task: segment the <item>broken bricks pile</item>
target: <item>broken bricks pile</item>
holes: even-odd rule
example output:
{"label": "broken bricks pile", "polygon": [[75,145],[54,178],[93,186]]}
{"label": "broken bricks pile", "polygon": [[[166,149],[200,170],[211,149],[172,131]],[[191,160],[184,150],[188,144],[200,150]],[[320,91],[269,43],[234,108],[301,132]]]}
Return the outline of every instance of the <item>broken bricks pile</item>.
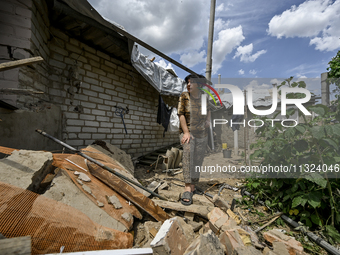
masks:
{"label": "broken bricks pile", "polygon": [[[153,219],[137,226],[149,235],[143,247],[152,247],[153,254],[201,254],[208,252],[215,254],[304,254],[301,244],[292,238],[274,230],[264,233],[263,237],[271,244],[270,249],[259,242],[257,236],[250,227],[241,225],[240,219],[230,210],[228,205],[216,195],[213,204],[203,196],[195,198],[200,201],[200,205],[183,206],[173,198],[171,190],[159,190],[159,194],[176,202],[171,202],[147,198],[150,194],[132,184],[127,183],[96,165],[90,164],[82,156],[71,154],[53,154],[49,152],[18,150],[1,147],[0,152],[11,155],[0,161],[0,233],[8,238],[30,235],[32,244],[32,254],[56,253],[60,251],[60,247],[64,246],[64,252],[111,249],[124,249],[133,247],[133,235],[127,232],[133,228],[134,218],[141,220],[145,216]],[[135,181],[129,163],[129,156],[107,144],[100,143],[86,147],[82,152]],[[171,217],[161,208],[172,209],[171,213],[183,211],[187,213],[182,217]],[[114,158],[118,153],[124,165]],[[135,247],[141,247],[135,236]],[[197,222],[193,220],[202,219]]]}
{"label": "broken bricks pile", "polygon": [[301,243],[277,230],[271,230],[263,234],[263,236],[270,246],[261,243],[256,234],[249,226],[240,225],[241,221],[229,208],[226,213],[216,207],[207,215],[209,220],[199,231],[199,236],[193,239],[195,229],[192,226],[191,220],[187,219],[188,224],[181,217],[175,217],[165,221],[158,231],[154,238],[150,244],[153,250],[153,254],[190,254],[201,255],[211,254],[232,255],[230,254],[249,255],[263,254],[270,255],[279,255],[308,254],[303,251]]}

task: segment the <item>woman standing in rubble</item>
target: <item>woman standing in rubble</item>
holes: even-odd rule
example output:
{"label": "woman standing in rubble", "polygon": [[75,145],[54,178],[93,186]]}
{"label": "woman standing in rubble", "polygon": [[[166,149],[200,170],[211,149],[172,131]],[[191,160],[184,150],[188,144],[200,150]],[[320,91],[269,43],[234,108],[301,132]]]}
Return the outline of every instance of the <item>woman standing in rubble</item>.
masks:
{"label": "woman standing in rubble", "polygon": [[199,180],[200,172],[195,170],[195,166],[200,166],[202,165],[206,148],[208,136],[208,128],[210,125],[210,110],[207,115],[202,115],[201,104],[201,96],[202,94],[200,88],[206,81],[204,76],[188,75],[185,79],[187,86],[187,92],[183,92],[179,98],[178,111],[180,122],[180,126],[179,130],[181,143],[183,147],[183,173],[185,184],[185,189],[180,201],[184,205],[188,205],[192,204],[192,198],[194,193],[196,192],[195,187]]}

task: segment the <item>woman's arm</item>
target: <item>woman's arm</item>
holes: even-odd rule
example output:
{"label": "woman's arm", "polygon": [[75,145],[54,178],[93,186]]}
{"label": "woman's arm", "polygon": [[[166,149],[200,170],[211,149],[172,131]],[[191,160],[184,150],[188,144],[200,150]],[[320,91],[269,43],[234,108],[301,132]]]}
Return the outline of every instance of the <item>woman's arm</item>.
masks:
{"label": "woman's arm", "polygon": [[183,145],[185,143],[189,143],[190,139],[190,133],[186,123],[186,120],[185,115],[181,115],[179,116],[180,124],[184,134],[181,141]]}

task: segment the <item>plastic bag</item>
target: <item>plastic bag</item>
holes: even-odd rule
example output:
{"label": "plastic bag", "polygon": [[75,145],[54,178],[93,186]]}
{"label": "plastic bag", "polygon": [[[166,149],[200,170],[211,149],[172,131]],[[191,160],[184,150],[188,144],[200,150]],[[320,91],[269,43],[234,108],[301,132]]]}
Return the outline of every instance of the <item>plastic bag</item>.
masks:
{"label": "plastic bag", "polygon": [[172,110],[170,117],[170,119],[168,129],[167,131],[170,132],[178,132],[179,130],[180,123],[179,118],[177,114],[177,108],[174,107]]}

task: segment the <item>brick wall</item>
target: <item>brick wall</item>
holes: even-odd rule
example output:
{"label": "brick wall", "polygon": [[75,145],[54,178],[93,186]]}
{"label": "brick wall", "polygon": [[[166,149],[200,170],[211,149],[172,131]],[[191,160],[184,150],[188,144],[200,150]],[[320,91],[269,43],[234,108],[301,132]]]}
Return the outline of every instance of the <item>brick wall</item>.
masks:
{"label": "brick wall", "polygon": [[[32,2],[29,0],[20,2],[15,0],[1,0],[0,3],[0,63],[6,62],[13,60],[25,58],[30,55],[31,20],[31,12]],[[0,72],[0,88],[18,88],[18,84],[19,68]],[[17,98],[15,95],[0,95],[0,99],[15,106]]]}
{"label": "brick wall", "polygon": [[[18,96],[17,103],[18,107],[32,110],[53,104],[61,107],[63,117],[59,123],[51,123],[51,125],[62,124],[62,139],[70,145],[79,148],[87,146],[97,139],[106,141],[119,147],[134,156],[138,156],[178,141],[178,133],[166,133],[163,139],[163,128],[156,123],[158,99],[158,93],[132,66],[118,60],[67,35],[61,31],[49,25],[46,2],[37,0],[32,3],[31,33],[29,51],[31,56],[42,56],[45,60],[42,64],[37,64],[34,68],[28,67],[19,68],[19,88],[31,88],[45,92],[44,96]],[[125,134],[124,126],[120,117],[115,114],[115,106],[128,107],[130,111],[124,117],[128,134]],[[165,102],[172,106],[177,106],[178,97],[164,97]]]}

